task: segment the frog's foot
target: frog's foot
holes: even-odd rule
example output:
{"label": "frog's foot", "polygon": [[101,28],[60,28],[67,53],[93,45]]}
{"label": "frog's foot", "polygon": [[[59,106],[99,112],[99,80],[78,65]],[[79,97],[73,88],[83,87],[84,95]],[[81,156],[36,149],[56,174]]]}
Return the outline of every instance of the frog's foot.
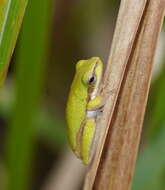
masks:
{"label": "frog's foot", "polygon": [[[103,112],[103,108],[105,104],[102,100],[101,102],[98,103],[100,104],[96,104],[93,106],[92,104],[92,106],[89,104],[88,103],[87,110],[86,114],[87,118],[95,118]],[[93,101],[95,101],[94,99]],[[97,99],[96,101],[98,101]]]}
{"label": "frog's foot", "polygon": [[99,111],[100,109],[100,112],[103,108],[105,104],[105,103],[102,99],[102,97],[98,96],[88,102],[87,107],[87,111]]}

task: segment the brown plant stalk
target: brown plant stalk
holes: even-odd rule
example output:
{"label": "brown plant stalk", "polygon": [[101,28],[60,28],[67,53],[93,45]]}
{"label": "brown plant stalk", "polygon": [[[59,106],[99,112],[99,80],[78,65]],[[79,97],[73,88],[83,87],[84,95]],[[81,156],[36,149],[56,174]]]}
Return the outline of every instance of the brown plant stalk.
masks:
{"label": "brown plant stalk", "polygon": [[[99,134],[101,134],[95,156],[90,166],[86,177],[84,189],[97,189],[126,190],[130,189],[133,172],[137,154],[143,120],[146,104],[149,89],[153,60],[160,30],[163,19],[165,7],[165,0],[148,0],[148,2],[136,0],[122,0],[117,23],[109,60],[112,64],[106,70],[103,86],[103,96],[106,97],[106,104],[102,115],[98,120],[97,127],[100,129]],[[131,12],[129,9],[134,7]]]}

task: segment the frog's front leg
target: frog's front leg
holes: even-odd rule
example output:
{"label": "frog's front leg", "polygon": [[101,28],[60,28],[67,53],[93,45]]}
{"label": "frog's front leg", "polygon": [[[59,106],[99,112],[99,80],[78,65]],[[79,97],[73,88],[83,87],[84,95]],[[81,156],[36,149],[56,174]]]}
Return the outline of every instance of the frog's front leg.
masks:
{"label": "frog's front leg", "polygon": [[95,98],[90,100],[87,105],[87,111],[94,111],[103,107],[104,105],[103,101],[101,96],[99,96],[95,97]]}
{"label": "frog's front leg", "polygon": [[81,151],[81,157],[84,163],[84,164],[88,164],[90,159],[90,155],[91,149],[92,144],[95,133],[95,119],[87,119],[82,123],[84,123],[81,139],[81,146],[80,144],[81,148],[80,147]]}

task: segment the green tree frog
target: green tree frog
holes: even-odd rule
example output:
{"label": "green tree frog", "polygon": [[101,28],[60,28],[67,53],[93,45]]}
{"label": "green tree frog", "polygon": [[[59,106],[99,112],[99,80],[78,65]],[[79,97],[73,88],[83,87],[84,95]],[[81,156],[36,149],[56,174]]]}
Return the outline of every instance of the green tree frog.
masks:
{"label": "green tree frog", "polygon": [[67,126],[69,141],[72,149],[77,156],[82,160],[84,164],[88,164],[90,160],[90,155],[92,143],[95,135],[96,116],[100,111],[101,106],[102,108],[102,98],[98,94],[103,71],[103,64],[99,57],[93,57],[87,60],[80,60],[76,65],[76,71],[71,87],[67,103],[66,112],[66,117],[68,128]]}

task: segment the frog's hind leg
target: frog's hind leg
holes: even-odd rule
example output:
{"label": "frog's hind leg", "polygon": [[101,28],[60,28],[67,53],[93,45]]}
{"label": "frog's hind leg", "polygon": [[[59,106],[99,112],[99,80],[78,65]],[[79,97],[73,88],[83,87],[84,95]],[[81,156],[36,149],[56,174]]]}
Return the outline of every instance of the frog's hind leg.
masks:
{"label": "frog's hind leg", "polygon": [[81,142],[80,140],[81,144],[81,157],[84,163],[87,164],[89,163],[90,156],[90,152],[93,140],[93,139],[95,132],[95,120],[93,119],[89,119],[85,120],[83,129],[82,133]]}

